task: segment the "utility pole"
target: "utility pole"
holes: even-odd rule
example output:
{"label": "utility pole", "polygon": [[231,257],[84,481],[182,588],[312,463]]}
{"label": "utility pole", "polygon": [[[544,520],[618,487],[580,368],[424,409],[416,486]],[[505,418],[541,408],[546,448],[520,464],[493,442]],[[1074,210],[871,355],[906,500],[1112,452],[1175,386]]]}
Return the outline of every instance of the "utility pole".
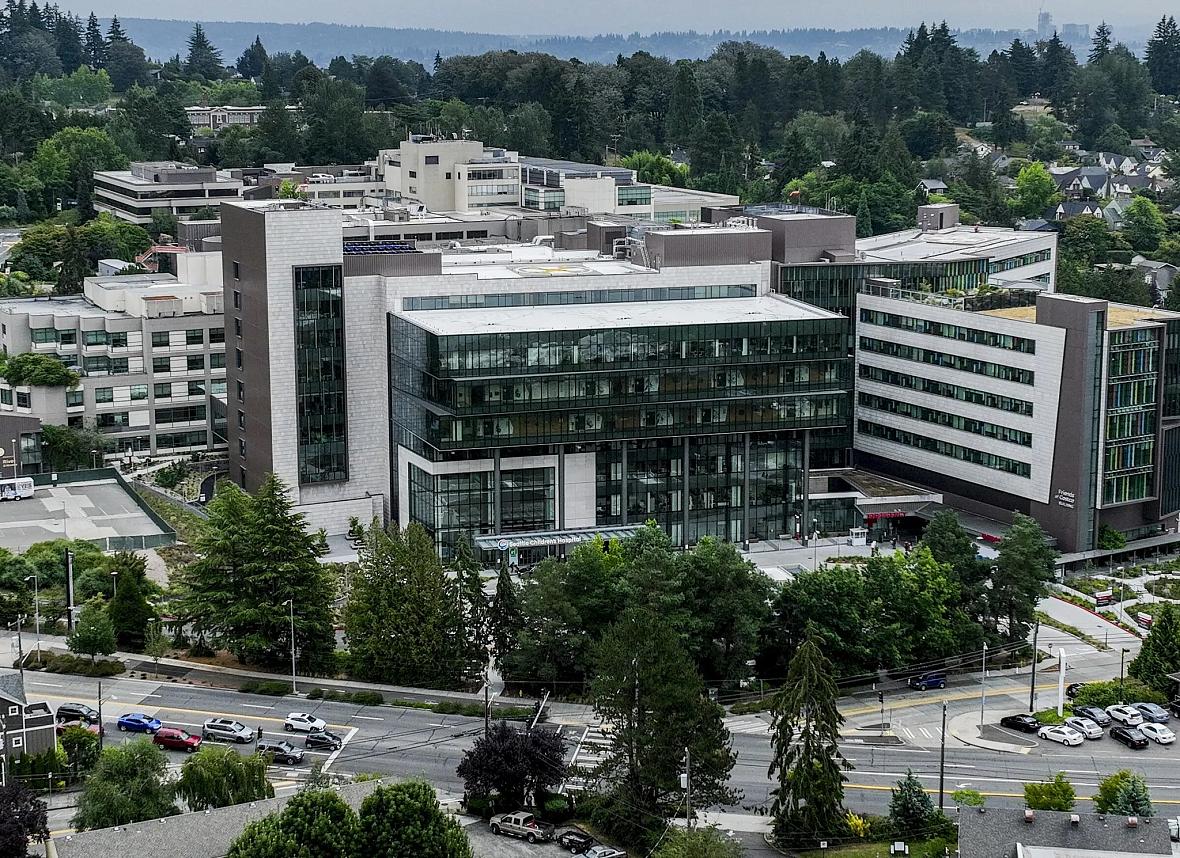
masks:
{"label": "utility pole", "polygon": [[686,794],[686,827],[691,831],[692,825],[692,805],[691,782],[691,755],[690,748],[686,746],[685,751],[686,755],[685,760],[685,772],[683,778],[684,786]]}
{"label": "utility pole", "polygon": [[34,584],[34,589],[35,593],[34,598],[36,644],[38,665],[41,665],[41,648],[40,625],[39,602],[39,573],[34,572],[34,574],[25,578],[26,583],[31,579]]}
{"label": "utility pole", "polygon": [[293,598],[284,601],[289,608],[290,625],[289,629],[290,639],[291,672],[292,686],[292,693],[297,695],[296,664],[296,649],[293,606]]}
{"label": "utility pole", "polygon": [[945,764],[946,730],[947,706],[947,702],[944,698],[942,705],[942,723],[940,749],[939,774],[939,802],[938,806],[941,811],[944,805],[944,786]]}
{"label": "utility pole", "polygon": [[101,679],[98,680],[97,703],[99,723],[99,745],[100,751],[103,749],[105,732],[102,715],[102,707],[103,701],[101,685]]}
{"label": "utility pole", "polygon": [[1122,647],[1120,654],[1120,666],[1119,689],[1119,704],[1125,704],[1124,683],[1125,655],[1129,652],[1128,648]]}
{"label": "utility pole", "polygon": [[883,735],[886,728],[884,717],[884,696],[883,691],[878,691],[878,696],[880,711],[880,730]]}
{"label": "utility pole", "polygon": [[1030,714],[1036,711],[1035,706],[1035,698],[1036,676],[1038,660],[1037,640],[1038,638],[1040,621],[1038,620],[1034,626],[1033,649],[1030,687],[1029,710]]}
{"label": "utility pole", "polygon": [[1066,651],[1064,647],[1059,647],[1059,665],[1057,715],[1063,715],[1066,662]]}
{"label": "utility pole", "polygon": [[982,653],[981,695],[980,722],[981,729],[984,724],[984,715],[986,700],[986,672],[987,654],[988,648],[986,643],[984,643]]}
{"label": "utility pole", "polygon": [[23,640],[21,628],[26,618],[26,615],[19,615],[13,624],[9,624],[9,627],[15,626],[17,634],[18,650],[18,665],[21,678],[23,683],[24,664],[23,653]]}
{"label": "utility pole", "polygon": [[65,557],[66,579],[66,598],[67,632],[72,633],[75,621],[74,614],[74,594],[73,563],[74,557],[73,552],[66,548],[64,552]]}
{"label": "utility pole", "polygon": [[487,669],[485,665],[484,680],[484,736],[486,740],[490,734],[490,708],[489,685],[489,678]]}

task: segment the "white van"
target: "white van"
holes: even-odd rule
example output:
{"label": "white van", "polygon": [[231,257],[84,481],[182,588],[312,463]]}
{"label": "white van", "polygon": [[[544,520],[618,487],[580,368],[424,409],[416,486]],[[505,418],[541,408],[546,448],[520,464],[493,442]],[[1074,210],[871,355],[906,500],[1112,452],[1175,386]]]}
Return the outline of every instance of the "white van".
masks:
{"label": "white van", "polygon": [[35,493],[34,481],[26,476],[17,478],[0,480],[0,501],[16,500],[17,501],[33,497]]}

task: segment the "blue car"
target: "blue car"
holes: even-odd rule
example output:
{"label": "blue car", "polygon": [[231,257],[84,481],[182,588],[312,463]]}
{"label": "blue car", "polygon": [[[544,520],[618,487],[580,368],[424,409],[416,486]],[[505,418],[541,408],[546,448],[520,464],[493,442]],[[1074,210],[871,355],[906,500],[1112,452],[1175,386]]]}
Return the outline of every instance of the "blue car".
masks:
{"label": "blue car", "polygon": [[1140,702],[1132,704],[1135,709],[1139,711],[1145,722],[1151,723],[1164,724],[1169,723],[1169,713],[1162,707],[1156,704]]}
{"label": "blue car", "polygon": [[159,730],[162,725],[160,720],[141,713],[134,713],[121,716],[117,722],[117,729],[122,732],[132,732],[154,734]]}

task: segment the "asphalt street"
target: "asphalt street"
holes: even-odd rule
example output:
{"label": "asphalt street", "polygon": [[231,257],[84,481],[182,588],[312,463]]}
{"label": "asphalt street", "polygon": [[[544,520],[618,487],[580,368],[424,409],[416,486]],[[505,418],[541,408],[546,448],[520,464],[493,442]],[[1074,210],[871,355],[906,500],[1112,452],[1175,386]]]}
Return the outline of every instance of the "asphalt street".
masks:
{"label": "asphalt street", "polygon": [[[424,778],[443,791],[463,792],[455,770],[462,754],[483,728],[482,719],[391,706],[369,707],[291,697],[277,698],[149,680],[121,679],[102,682],[103,715],[108,743],[134,738],[116,731],[115,722],[123,713],[142,712],[159,717],[165,724],[195,731],[210,717],[232,717],[253,728],[261,727],[268,738],[283,737],[302,747],[302,736],[285,733],[281,722],[289,711],[307,711],[321,717],[346,740],[338,752],[309,751],[302,766],[275,766],[270,773],[278,791],[295,788],[317,758],[329,770],[342,775],[362,773]],[[947,805],[954,790],[967,787],[984,793],[992,806],[1022,806],[1024,782],[1049,778],[1063,770],[1074,784],[1085,808],[1100,779],[1124,767],[1143,773],[1163,814],[1180,816],[1180,771],[1180,747],[1151,745],[1146,751],[1132,751],[1106,738],[1073,749],[1024,736],[1029,753],[1002,753],[970,746],[946,736],[944,796]],[[887,807],[892,786],[911,769],[934,796],[938,790],[942,699],[948,698],[948,716],[979,710],[978,682],[966,680],[941,692],[895,694],[887,699],[886,714],[903,745],[879,746],[851,740],[841,747],[851,766],[846,789],[848,807],[867,812],[883,812]],[[764,715],[729,718],[737,759],[731,782],[744,796],[734,811],[754,813],[769,807],[769,726]],[[30,698],[44,698],[54,707],[68,700],[98,706],[97,680],[63,675],[29,674],[25,678]],[[994,724],[1003,714],[1028,710],[1028,675],[988,678],[987,721]],[[848,724],[858,727],[881,721],[874,701],[847,701]],[[567,736],[571,757],[587,732],[583,726],[550,725]],[[66,828],[72,812],[67,806],[52,813],[51,829]],[[1042,706],[1047,704],[1055,676],[1038,676]],[[183,753],[167,751],[174,767],[183,763]],[[1107,667],[1101,664],[1085,672],[1101,674]],[[252,745],[235,746],[244,753],[252,752]]]}

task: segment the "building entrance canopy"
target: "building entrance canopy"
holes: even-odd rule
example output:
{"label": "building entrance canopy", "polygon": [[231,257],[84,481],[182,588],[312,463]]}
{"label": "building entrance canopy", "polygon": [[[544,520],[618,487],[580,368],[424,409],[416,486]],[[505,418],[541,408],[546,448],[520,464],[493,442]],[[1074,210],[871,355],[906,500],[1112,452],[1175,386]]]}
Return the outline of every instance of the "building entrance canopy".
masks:
{"label": "building entrance canopy", "polygon": [[601,538],[605,540],[622,539],[634,536],[642,529],[642,525],[628,525],[605,527],[523,533],[477,536],[474,541],[478,548],[489,551],[508,551],[512,549],[533,548],[567,545],[575,545]]}

